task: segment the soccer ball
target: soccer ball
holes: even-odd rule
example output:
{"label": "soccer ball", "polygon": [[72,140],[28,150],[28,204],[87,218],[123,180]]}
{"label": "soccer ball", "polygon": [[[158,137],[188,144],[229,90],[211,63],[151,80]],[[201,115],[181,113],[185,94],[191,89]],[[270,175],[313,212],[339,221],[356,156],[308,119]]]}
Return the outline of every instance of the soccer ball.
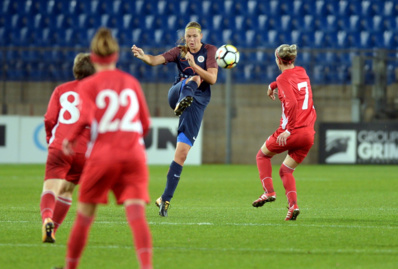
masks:
{"label": "soccer ball", "polygon": [[235,67],[239,61],[240,54],[236,47],[232,45],[224,45],[220,47],[219,47],[217,51],[216,50],[215,58],[218,65],[222,68],[230,69],[231,68]]}

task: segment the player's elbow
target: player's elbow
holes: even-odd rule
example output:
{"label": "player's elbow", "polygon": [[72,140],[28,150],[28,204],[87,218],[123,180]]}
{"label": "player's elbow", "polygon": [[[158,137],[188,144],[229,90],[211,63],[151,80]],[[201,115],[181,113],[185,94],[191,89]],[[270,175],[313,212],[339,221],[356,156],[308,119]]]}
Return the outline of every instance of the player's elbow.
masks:
{"label": "player's elbow", "polygon": [[217,77],[214,77],[210,79],[208,83],[211,85],[214,85],[216,83],[217,79]]}

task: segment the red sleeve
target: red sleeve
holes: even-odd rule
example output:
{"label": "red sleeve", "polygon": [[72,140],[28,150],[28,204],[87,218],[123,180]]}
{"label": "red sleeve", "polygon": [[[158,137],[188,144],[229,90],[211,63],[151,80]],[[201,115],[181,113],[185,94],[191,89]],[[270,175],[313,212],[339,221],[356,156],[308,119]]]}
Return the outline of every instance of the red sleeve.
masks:
{"label": "red sleeve", "polygon": [[283,100],[284,112],[283,112],[286,117],[288,121],[286,128],[286,130],[290,131],[294,129],[296,122],[296,114],[297,100],[292,87],[289,82],[285,79],[284,79],[279,76],[277,79],[278,90],[278,94],[280,94],[281,95]]}
{"label": "red sleeve", "polygon": [[136,79],[136,92],[139,104],[139,116],[142,127],[143,133],[143,137],[148,133],[150,125],[150,115],[147,103],[144,95],[139,82]]}
{"label": "red sleeve", "polygon": [[90,121],[92,110],[92,103],[90,99],[89,92],[86,88],[90,88],[86,85],[82,87],[84,83],[80,83],[77,89],[77,91],[79,95],[79,102],[78,107],[80,112],[80,116],[79,119],[73,126],[66,136],[66,139],[71,142],[75,141],[82,133],[85,128],[90,125],[91,119]]}
{"label": "red sleeve", "polygon": [[270,89],[273,90],[277,88],[278,88],[277,83],[275,80],[274,82],[272,82],[269,86]]}
{"label": "red sleeve", "polygon": [[179,47],[175,47],[165,52],[161,55],[165,58],[166,62],[163,64],[167,64],[169,62],[173,62],[177,61],[177,58],[180,53],[180,49]]}
{"label": "red sleeve", "polygon": [[59,110],[60,112],[59,94],[58,87],[56,87],[51,96],[48,106],[47,110],[44,116],[44,123],[45,127],[46,137],[47,145],[52,135],[52,131],[55,125],[57,124],[58,120]]}
{"label": "red sleeve", "polygon": [[217,49],[215,46],[211,45],[206,45],[207,51],[206,68],[206,69],[211,68],[218,68],[218,65],[215,59],[215,57]]}

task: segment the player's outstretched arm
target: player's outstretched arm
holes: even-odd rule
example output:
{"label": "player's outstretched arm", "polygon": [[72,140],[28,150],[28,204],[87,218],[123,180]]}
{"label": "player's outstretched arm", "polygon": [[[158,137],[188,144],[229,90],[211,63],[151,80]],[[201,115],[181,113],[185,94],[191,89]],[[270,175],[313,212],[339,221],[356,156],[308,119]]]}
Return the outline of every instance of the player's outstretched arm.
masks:
{"label": "player's outstretched arm", "polygon": [[135,45],[133,45],[131,49],[135,57],[141,60],[147,64],[153,66],[163,64],[166,62],[165,58],[161,55],[157,55],[155,56],[147,54],[144,53],[143,49],[140,48]]}

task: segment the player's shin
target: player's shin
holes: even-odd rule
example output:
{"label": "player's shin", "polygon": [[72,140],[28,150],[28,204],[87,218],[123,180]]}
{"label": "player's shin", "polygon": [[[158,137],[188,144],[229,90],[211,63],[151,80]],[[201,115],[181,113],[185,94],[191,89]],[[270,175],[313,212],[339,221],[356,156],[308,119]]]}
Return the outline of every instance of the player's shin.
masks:
{"label": "player's shin", "polygon": [[279,171],[280,176],[284,186],[286,192],[286,196],[289,204],[289,208],[293,206],[293,205],[297,205],[297,196],[295,179],[293,175],[294,169],[288,167],[284,164],[282,164]]}
{"label": "player's shin", "polygon": [[183,167],[174,161],[173,161],[170,166],[167,176],[167,181],[166,185],[162,198],[163,201],[170,201],[173,196],[176,189],[178,185]]}
{"label": "player's shin", "polygon": [[256,157],[257,166],[259,173],[260,179],[265,193],[274,193],[274,190],[272,178],[272,167],[271,160],[272,156],[265,155],[260,149],[257,154]]}

